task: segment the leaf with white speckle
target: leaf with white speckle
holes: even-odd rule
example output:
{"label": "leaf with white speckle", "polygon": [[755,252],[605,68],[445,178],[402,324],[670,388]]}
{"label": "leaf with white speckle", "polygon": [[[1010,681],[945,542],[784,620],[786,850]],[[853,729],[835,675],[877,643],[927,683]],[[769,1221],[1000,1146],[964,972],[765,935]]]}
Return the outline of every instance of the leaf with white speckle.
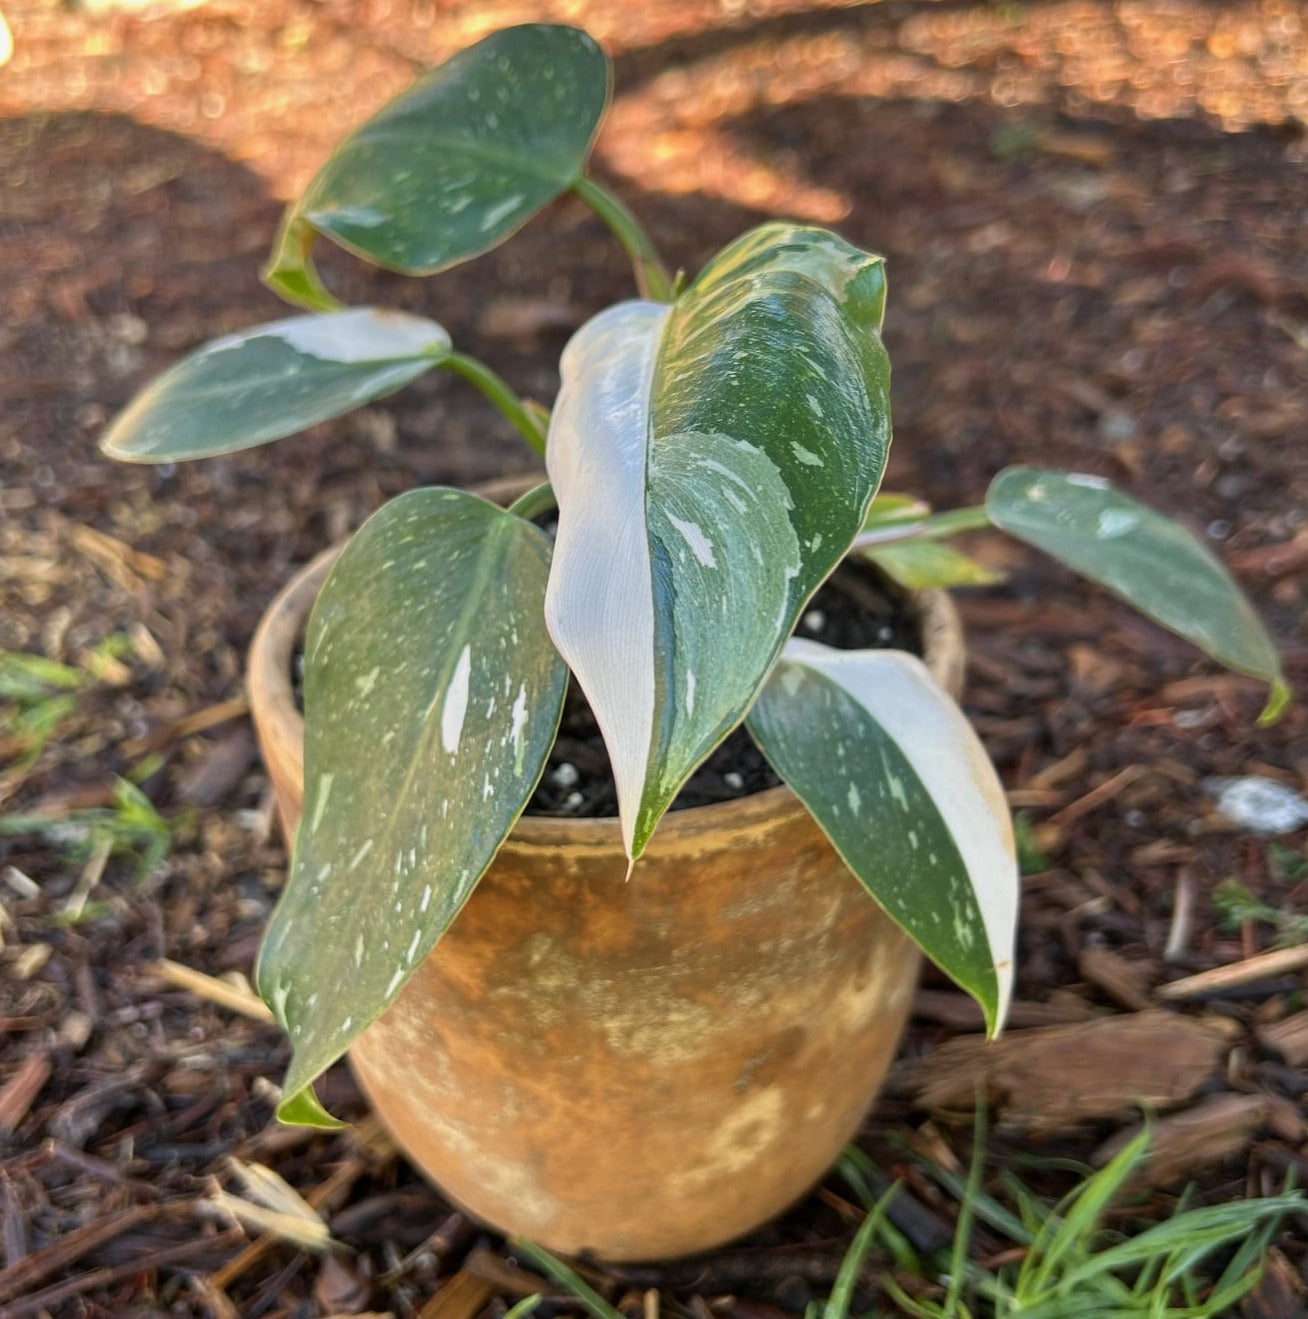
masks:
{"label": "leaf with white speckle", "polygon": [[790,641],[747,719],[747,727],[776,771],[802,799],[846,863],[870,894],[946,974],[979,1001],[992,1034],[1002,1025],[1010,997],[1019,882],[1012,825],[1001,784],[977,736],[957,706],[916,657],[895,651],[840,651],[799,639]]}
{"label": "leaf with white speckle", "polygon": [[422,76],[413,86],[374,115],[338,147],[287,215],[265,279],[292,302],[322,297],[308,258],[313,235],[320,232],[368,261],[409,274],[431,274],[493,248],[579,179],[610,96],[611,76],[606,55],[585,32],[556,24],[525,24],[494,33]]}
{"label": "leaf with white speckle", "polygon": [[559,506],[558,536],[547,601],[550,632],[586,694],[610,749],[627,849],[636,858],[685,779],[742,718],[808,598],[842,556],[861,526],[883,470],[890,438],[888,361],[879,336],[885,289],[883,261],[818,228],[773,223],[754,230],[720,253],[674,305],[630,301],[603,312],[580,330],[567,348],[545,456]]}
{"label": "leaf with white speckle", "polygon": [[995,525],[1047,553],[1083,575],[1109,588],[1156,622],[1183,637],[1226,666],[1270,683],[1271,690],[1261,722],[1275,720],[1290,698],[1275,645],[1242,590],[1214,554],[1183,526],[1122,493],[1100,477],[1014,466],[996,475],[986,496],[986,511]]}
{"label": "leaf with white speckle", "polygon": [[353,308],[324,314],[299,316],[265,324],[209,342],[150,383],[113,422],[101,441],[103,452],[116,459],[140,462],[163,462],[226,454],[288,436],[392,393],[447,358],[452,344],[446,331],[434,321],[404,313],[368,308]]}
{"label": "leaf with white speckle", "polygon": [[567,674],[543,626],[543,602],[551,545],[537,527],[466,492],[436,488],[411,491],[387,504],[363,526],[336,563],[314,607],[305,647],[305,799],[290,880],[269,924],[257,970],[259,990],[290,1036],[295,1053],[286,1082],[283,1117],[314,1120],[305,1089],[385,1009],[455,917],[523,809],[543,771],[561,712]]}

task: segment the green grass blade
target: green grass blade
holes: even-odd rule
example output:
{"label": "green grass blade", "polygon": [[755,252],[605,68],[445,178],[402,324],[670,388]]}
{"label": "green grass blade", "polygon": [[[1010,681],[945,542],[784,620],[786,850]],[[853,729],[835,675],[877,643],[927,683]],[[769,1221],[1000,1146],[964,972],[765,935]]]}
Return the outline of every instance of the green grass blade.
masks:
{"label": "green grass blade", "polygon": [[872,1245],[887,1207],[899,1190],[899,1183],[895,1182],[880,1198],[864,1219],[843,1259],[830,1295],[823,1312],[823,1319],[848,1319],[854,1293],[863,1263]]}
{"label": "green grass blade", "polygon": [[514,1252],[523,1255],[544,1272],[550,1279],[566,1289],[582,1303],[595,1319],[626,1319],[619,1310],[606,1300],[588,1284],[571,1268],[548,1251],[525,1238],[515,1237],[510,1241]]}

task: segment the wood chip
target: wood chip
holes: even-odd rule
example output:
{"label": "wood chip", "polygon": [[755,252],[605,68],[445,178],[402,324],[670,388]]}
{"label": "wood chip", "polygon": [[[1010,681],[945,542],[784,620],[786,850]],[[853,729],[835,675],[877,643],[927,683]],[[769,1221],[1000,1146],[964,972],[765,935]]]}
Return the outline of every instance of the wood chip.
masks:
{"label": "wood chip", "polygon": [[1078,778],[1088,766],[1088,753],[1083,746],[1077,746],[1071,752],[1032,775],[1027,786],[1033,789],[1047,790],[1059,787]]}
{"label": "wood chip", "polygon": [[470,1253],[465,1263],[465,1270],[492,1284],[495,1289],[511,1296],[522,1298],[536,1293],[549,1294],[555,1290],[551,1283],[537,1274],[517,1267],[488,1249],[477,1249]]}
{"label": "wood chip", "polygon": [[1147,766],[1134,764],[1128,765],[1092,790],[1068,805],[1049,819],[1048,824],[1061,829],[1076,821],[1109,801],[1147,772]]}
{"label": "wood chip", "polygon": [[1308,1009],[1276,1023],[1258,1028],[1259,1041],[1267,1048],[1279,1054],[1289,1064],[1296,1067],[1308,1066]]}
{"label": "wood chip", "polygon": [[142,737],[136,738],[124,743],[122,748],[125,754],[130,757],[142,755],[151,750],[158,750],[170,743],[204,732],[235,719],[241,718],[249,713],[248,699],[242,695],[207,707],[165,725]]}
{"label": "wood chip", "polygon": [[1232,988],[1291,973],[1308,965],[1308,943],[1289,948],[1274,950],[1231,964],[1200,973],[1160,986],[1156,991],[1157,996],[1168,1001],[1181,1001],[1208,996]]}
{"label": "wood chip", "polygon": [[29,1053],[0,1092],[0,1134],[11,1137],[27,1115],[37,1096],[52,1074],[53,1064],[48,1053],[43,1051]]}
{"label": "wood chip", "polygon": [[[1153,1123],[1148,1148],[1136,1172],[1135,1181],[1153,1186],[1168,1185],[1187,1177],[1197,1169],[1219,1163],[1242,1152],[1250,1144],[1269,1111],[1270,1104],[1267,1096],[1226,1093],[1210,1096],[1192,1108],[1158,1119]],[[1114,1135],[1096,1150],[1091,1161],[1096,1166],[1104,1166],[1141,1131],[1141,1125],[1137,1124]]]}
{"label": "wood chip", "polygon": [[1088,1119],[1130,1115],[1141,1104],[1167,1109],[1187,1100],[1217,1070],[1230,1043],[1229,1032],[1216,1023],[1201,1022],[1156,1009],[1131,1015],[1109,1017],[1077,1025],[1018,1031],[993,1042],[967,1038],[949,1041],[910,1071],[909,1085],[926,1107],[971,1110],[978,1085],[983,1085],[992,1102],[1002,1108],[1005,1126],[1043,1132],[1055,1131]]}
{"label": "wood chip", "polygon": [[7,1302],[23,1294],[52,1273],[66,1269],[84,1256],[132,1228],[157,1216],[158,1210],[155,1205],[133,1206],[74,1230],[43,1248],[28,1255],[16,1265],[0,1273],[0,1303]]}
{"label": "wood chip", "polygon": [[1152,1006],[1145,989],[1150,979],[1150,967],[1140,963],[1132,963],[1106,948],[1090,946],[1083,949],[1078,957],[1078,967],[1083,977],[1102,990],[1119,1005],[1131,1012],[1145,1011]]}
{"label": "wood chip", "polygon": [[1173,913],[1163,957],[1166,962],[1179,961],[1188,952],[1192,927],[1195,898],[1195,883],[1189,870],[1181,867],[1176,876],[1173,904]]}
{"label": "wood chip", "polygon": [[[985,1019],[981,1009],[969,995],[953,991],[920,989],[916,994],[912,1011],[915,1018],[936,1022],[956,1030],[985,1031]],[[1093,1018],[1096,1014],[1094,1008],[1079,997],[1068,997],[1062,1001],[1054,1002],[1013,1001],[1005,1025],[1010,1029],[1064,1025]]]}
{"label": "wood chip", "polygon": [[73,546],[98,566],[118,585],[136,594],[141,588],[144,582],[162,582],[168,575],[168,567],[161,559],[134,549],[118,539],[84,525],[73,525],[69,533],[69,538]]}
{"label": "wood chip", "polygon": [[258,754],[253,734],[248,727],[240,727],[232,731],[207,748],[201,758],[190,765],[179,777],[177,791],[179,799],[187,804],[202,807],[216,807],[238,785]]}
{"label": "wood chip", "polygon": [[1280,1251],[1273,1249],[1269,1253],[1260,1279],[1241,1307],[1241,1319],[1306,1319],[1308,1309],[1305,1305],[1305,1295],[1308,1291],[1301,1272]]}
{"label": "wood chip", "polygon": [[419,1319],[474,1319],[494,1293],[495,1287],[492,1282],[464,1267],[442,1284],[419,1313]]}
{"label": "wood chip", "polygon": [[272,1023],[275,1019],[270,1008],[252,992],[241,989],[229,982],[167,959],[160,959],[154,963],[152,969],[170,984],[185,989],[210,1002],[258,1021]]}

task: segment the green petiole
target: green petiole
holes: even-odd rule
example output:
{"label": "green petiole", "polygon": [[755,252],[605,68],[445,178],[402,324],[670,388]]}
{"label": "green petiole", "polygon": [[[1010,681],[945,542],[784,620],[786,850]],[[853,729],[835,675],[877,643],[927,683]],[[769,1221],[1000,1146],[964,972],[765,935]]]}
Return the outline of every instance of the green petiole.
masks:
{"label": "green petiole", "polygon": [[501,377],[475,358],[455,352],[441,361],[441,366],[452,371],[477,387],[486,398],[515,428],[540,457],[545,455],[546,435],[537,413],[514,392]]}
{"label": "green petiole", "polygon": [[633,261],[637,285],[642,297],[658,302],[672,302],[675,296],[673,281],[648,235],[634,215],[617,197],[587,177],[580,176],[572,189],[611,229]]}

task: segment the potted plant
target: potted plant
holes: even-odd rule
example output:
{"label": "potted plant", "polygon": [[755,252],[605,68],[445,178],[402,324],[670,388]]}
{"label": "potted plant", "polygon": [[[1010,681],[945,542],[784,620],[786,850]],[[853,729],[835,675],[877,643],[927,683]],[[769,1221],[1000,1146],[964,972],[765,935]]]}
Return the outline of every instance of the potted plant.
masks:
{"label": "potted plant", "polygon": [[[256,718],[287,828],[299,823],[290,878],[265,938],[256,979],[294,1047],[280,1116],[327,1124],[311,1082],[347,1050],[369,1096],[418,1163],[474,1213],[560,1250],[630,1258],[689,1253],[747,1230],[804,1192],[853,1131],[895,1050],[921,950],[981,1004],[990,1032],[1000,1029],[1010,991],[1018,888],[1011,831],[998,779],[958,708],[957,621],[938,590],[915,597],[928,663],[897,650],[837,649],[791,635],[822,584],[850,557],[917,587],[975,580],[980,568],[944,542],[954,532],[995,524],[1105,584],[1224,663],[1269,682],[1268,719],[1289,699],[1273,645],[1231,578],[1190,533],[1093,477],[1015,467],[997,476],[982,508],[946,513],[878,490],[890,440],[889,367],[880,334],[886,291],[884,262],[813,226],[767,223],[727,246],[690,283],[670,276],[632,215],[583,172],[610,93],[609,63],[590,37],[570,27],[533,24],[497,32],[424,77],[345,140],[286,215],[265,280],[306,313],[209,343],[149,385],[109,427],[104,450],[128,461],[170,461],[242,450],[341,414],[440,366],[474,382],[544,458],[549,478],[501,507],[475,493],[434,487],[401,494],[281,596],[260,630],[251,672]],[[591,204],[631,254],[640,296],[593,316],[563,352],[560,394],[547,417],[422,317],[337,304],[314,271],[311,248],[323,235],[379,266],[425,276],[489,250],[567,190]],[[585,696],[611,760],[619,820],[521,818],[551,755],[571,675]],[[785,785],[737,801],[664,815],[698,765],[743,723]],[[304,746],[289,690],[290,646],[315,596],[304,646]]]}

